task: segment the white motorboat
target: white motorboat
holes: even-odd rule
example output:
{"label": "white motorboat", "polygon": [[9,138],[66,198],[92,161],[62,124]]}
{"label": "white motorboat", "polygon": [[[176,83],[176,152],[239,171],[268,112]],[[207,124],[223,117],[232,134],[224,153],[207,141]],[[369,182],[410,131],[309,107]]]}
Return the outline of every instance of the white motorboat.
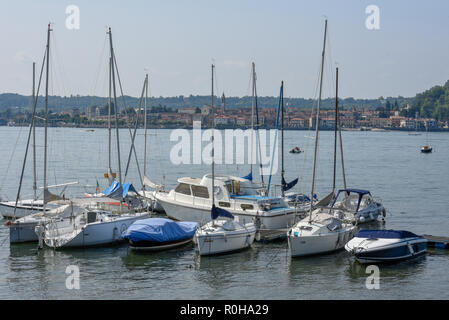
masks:
{"label": "white motorboat", "polygon": [[[278,197],[260,196],[251,181],[242,178],[229,175],[216,175],[214,182],[215,198],[219,208],[225,209],[235,216],[239,216],[239,221],[244,224],[255,221],[257,227],[261,229],[284,229],[293,225],[295,221],[295,210],[289,207],[287,203],[282,199]],[[156,192],[155,197],[165,210],[167,216],[176,220],[189,221],[195,221],[203,224],[211,220],[210,214],[212,206],[211,192],[212,188],[212,175],[206,174],[202,179],[186,177],[178,179],[179,184],[176,188],[167,192]]]}
{"label": "white motorboat", "polygon": [[247,223],[245,224],[239,223],[238,219],[226,214],[224,215],[231,219],[215,219],[219,215],[223,215],[223,212],[229,213],[222,209],[213,206],[212,210],[212,216],[216,212],[220,212],[209,222],[198,229],[194,237],[200,256],[228,253],[238,251],[249,247],[254,242],[256,231],[255,223]]}
{"label": "white motorboat", "polygon": [[[136,213],[114,214],[108,211],[84,209],[82,213],[75,216],[66,216],[62,218],[50,219],[44,226],[41,236],[47,246],[54,248],[81,247],[108,245],[120,242],[122,234],[134,221],[149,217],[148,213]],[[36,231],[39,232],[38,226]]]}
{"label": "white motorboat", "polygon": [[349,252],[354,255],[357,260],[362,263],[396,262],[417,257],[425,254],[427,247],[427,239],[424,238],[408,231],[396,230],[361,230],[354,238],[345,245],[345,249]]}
{"label": "white motorboat", "polygon": [[[338,191],[331,204],[329,212],[342,219],[359,224],[362,223],[377,221],[380,215],[384,219],[386,215],[386,210],[380,202],[374,200],[370,192],[366,190],[356,189],[343,189]],[[339,200],[339,195],[343,195],[343,199]]]}
{"label": "white motorboat", "polygon": [[301,220],[292,228],[287,233],[288,239],[288,243],[292,257],[328,253],[342,249],[349,240],[353,237],[357,230],[356,226],[342,222],[340,219],[326,213],[320,212],[319,208],[312,214],[312,218],[308,217]]}

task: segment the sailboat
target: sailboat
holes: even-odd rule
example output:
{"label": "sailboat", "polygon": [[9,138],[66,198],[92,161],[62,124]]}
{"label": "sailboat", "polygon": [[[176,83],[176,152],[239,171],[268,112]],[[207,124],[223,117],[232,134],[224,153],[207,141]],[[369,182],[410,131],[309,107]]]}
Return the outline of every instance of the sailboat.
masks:
{"label": "sailboat", "polygon": [[[84,247],[113,244],[122,241],[121,235],[134,221],[148,217],[148,212],[136,212],[131,208],[130,212],[122,213],[114,213],[110,211],[102,210],[85,210],[80,214],[52,219],[43,225],[43,228],[36,228],[39,237],[44,240],[45,244],[53,248],[80,247]],[[118,170],[119,174],[118,186],[114,193],[120,201],[120,210],[128,191],[122,183],[122,177],[120,153],[120,145],[118,127],[118,119],[116,90],[115,77],[115,71],[118,71],[112,41],[112,32],[110,27],[108,33],[110,46],[109,73],[112,79],[112,83],[115,109],[115,124],[117,143]]]}
{"label": "sailboat", "polygon": [[[287,232],[288,243],[290,250],[291,257],[303,256],[327,253],[342,249],[348,241],[352,239],[357,229],[354,225],[343,222],[342,220],[328,213],[323,212],[319,209],[313,211],[312,205],[309,212],[309,216],[301,220],[297,223]],[[323,73],[327,28],[327,19],[325,25],[324,38],[321,65],[319,95],[316,116],[316,122],[315,145],[311,194],[313,199],[315,183],[315,176],[317,160],[317,151],[319,135],[319,120],[322,89]]]}
{"label": "sailboat", "polygon": [[[0,213],[4,218],[15,220],[34,213],[44,212],[44,199],[39,199],[37,192],[36,156],[36,141],[34,111],[33,112],[33,118],[30,124],[30,128],[28,140],[26,148],[25,158],[23,164],[23,171],[25,168],[25,163],[26,163],[30,140],[30,136],[32,133],[33,145],[33,199],[19,199],[20,195],[20,190],[19,191],[16,200],[10,201],[4,201],[0,202]],[[33,80],[31,106],[33,111],[34,110],[38,94],[35,96],[35,62],[33,62]],[[60,197],[47,192],[43,194],[47,197],[47,203],[46,210],[55,209],[58,206],[53,204],[48,204],[48,199],[51,198],[55,199]],[[23,172],[22,171],[19,189],[21,188],[23,176]],[[58,185],[60,186],[64,186],[69,184]]]}
{"label": "sailboat", "polygon": [[428,126],[426,121],[426,145],[425,145],[421,148],[421,152],[424,153],[431,153],[433,149],[431,145],[429,145],[428,136]]}
{"label": "sailboat", "polygon": [[[210,212],[212,221],[204,225],[197,230],[195,234],[195,240],[200,255],[209,255],[227,253],[243,249],[249,247],[254,241],[256,232],[256,228],[253,222],[242,224],[229,212],[227,210],[215,207],[215,192],[212,192],[212,207]],[[214,138],[215,124],[214,126],[212,136],[212,190],[214,190],[215,183],[214,142]],[[212,65],[212,75],[214,66]],[[217,219],[221,216],[221,219]]]}

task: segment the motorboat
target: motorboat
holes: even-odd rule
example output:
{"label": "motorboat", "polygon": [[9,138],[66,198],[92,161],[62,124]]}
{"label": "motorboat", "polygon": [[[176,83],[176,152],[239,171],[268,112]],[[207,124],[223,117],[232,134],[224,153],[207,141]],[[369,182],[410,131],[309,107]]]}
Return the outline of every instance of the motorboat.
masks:
{"label": "motorboat", "polygon": [[331,203],[330,208],[328,212],[340,218],[357,224],[377,221],[380,215],[384,219],[386,215],[386,211],[383,205],[378,201],[374,200],[371,194],[368,190],[356,189],[348,189],[340,189]]}
{"label": "motorboat", "polygon": [[121,236],[132,223],[140,219],[148,218],[149,214],[145,212],[128,213],[120,214],[102,210],[92,210],[84,208],[83,212],[75,216],[72,215],[51,219],[43,225],[43,230],[39,224],[36,228],[37,235],[42,238],[47,246],[57,249],[72,247],[84,247],[110,245],[123,241]]}
{"label": "motorboat", "polygon": [[324,213],[317,209],[310,216],[301,220],[292,228],[287,233],[288,243],[292,257],[304,256],[328,253],[343,249],[345,245],[356,233],[357,227],[351,224],[346,223],[330,214]]}
{"label": "motorboat", "polygon": [[[200,256],[211,255],[229,253],[241,250],[250,247],[254,241],[256,233],[256,226],[252,223],[241,224],[238,217],[234,217],[226,210],[212,206],[211,213],[211,221],[199,228],[195,234],[195,240]],[[220,215],[224,218],[217,219]]]}
{"label": "motorboat", "polygon": [[178,222],[164,218],[149,218],[147,219],[143,219],[133,222],[122,235],[122,238],[128,240],[130,248],[137,251],[159,251],[171,249],[182,246],[191,242],[199,225],[197,222]]}
{"label": "motorboat", "polygon": [[298,154],[302,152],[303,152],[300,148],[296,146],[297,147],[295,147],[288,152],[294,154]]}
{"label": "motorboat", "polygon": [[422,153],[431,153],[433,149],[432,146],[426,145],[422,147],[421,150]]}
{"label": "motorboat", "polygon": [[[239,217],[239,221],[244,224],[255,222],[258,229],[284,229],[293,225],[295,221],[295,210],[289,207],[287,203],[281,198],[262,195],[250,180],[229,175],[215,175],[214,184],[214,191],[217,207],[228,211],[233,215]],[[156,192],[155,196],[157,200],[163,207],[168,217],[176,220],[187,221],[193,221],[205,224],[211,220],[212,196],[212,174],[207,174],[200,178],[194,178],[186,177],[178,179],[178,186],[168,192]]]}
{"label": "motorboat", "polygon": [[355,237],[346,244],[345,249],[353,255],[359,262],[364,263],[395,262],[410,259],[425,254],[427,247],[427,239],[408,231],[398,230],[361,230]]}

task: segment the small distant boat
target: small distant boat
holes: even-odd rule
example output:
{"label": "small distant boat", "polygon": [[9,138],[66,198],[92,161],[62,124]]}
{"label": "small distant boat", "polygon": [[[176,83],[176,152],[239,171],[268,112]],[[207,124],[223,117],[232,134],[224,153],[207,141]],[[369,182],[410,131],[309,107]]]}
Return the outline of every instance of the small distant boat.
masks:
{"label": "small distant boat", "polygon": [[398,230],[361,230],[355,237],[346,244],[345,249],[356,257],[359,262],[364,263],[389,262],[395,262],[409,259],[425,254],[427,247],[427,239],[408,231]]}
{"label": "small distant boat", "polygon": [[302,152],[303,152],[299,147],[295,147],[289,151],[289,153],[298,154]]}
{"label": "small distant boat", "polygon": [[88,129],[85,131],[90,132],[94,132],[96,130],[92,129]]}
{"label": "small distant boat", "polygon": [[432,146],[426,145],[422,147],[421,150],[422,153],[431,153],[433,149]]}
{"label": "small distant boat", "polygon": [[199,225],[197,222],[178,222],[164,218],[149,218],[136,221],[122,234],[122,238],[128,240],[131,249],[141,251],[159,251],[166,250],[182,246],[192,241],[192,239]]}

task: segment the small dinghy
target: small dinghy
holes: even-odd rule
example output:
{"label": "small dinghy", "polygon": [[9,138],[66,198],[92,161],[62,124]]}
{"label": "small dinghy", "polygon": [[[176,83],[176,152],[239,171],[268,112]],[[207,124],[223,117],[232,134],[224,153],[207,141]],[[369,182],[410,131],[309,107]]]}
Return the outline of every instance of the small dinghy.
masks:
{"label": "small dinghy", "polygon": [[[213,206],[211,212],[212,220],[196,231],[195,238],[200,256],[228,253],[248,248],[254,242],[256,231],[255,223],[242,224],[235,220],[231,213],[223,209]],[[228,219],[216,219],[220,216],[230,218]]]}
{"label": "small dinghy", "polygon": [[432,147],[428,145],[426,145],[422,147],[421,150],[422,153],[431,153],[432,151]]}
{"label": "small dinghy", "polygon": [[195,222],[178,222],[164,218],[149,218],[136,221],[122,234],[122,238],[129,240],[130,249],[142,251],[160,251],[175,248],[186,244],[192,241],[199,224]]}
{"label": "small dinghy", "polygon": [[408,231],[398,230],[361,230],[355,237],[346,244],[345,249],[356,257],[357,260],[362,263],[395,262],[409,259],[425,254],[427,247],[427,241],[425,238]]}
{"label": "small dinghy", "polygon": [[289,153],[298,154],[302,152],[302,151],[299,147],[295,147],[289,151]]}

